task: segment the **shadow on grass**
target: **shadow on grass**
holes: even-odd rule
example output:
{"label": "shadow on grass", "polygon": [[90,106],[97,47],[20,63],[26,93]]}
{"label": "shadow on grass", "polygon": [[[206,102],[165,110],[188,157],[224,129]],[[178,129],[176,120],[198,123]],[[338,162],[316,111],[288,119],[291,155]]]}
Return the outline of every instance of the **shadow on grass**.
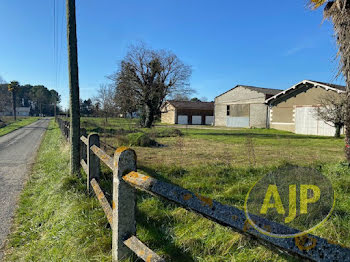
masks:
{"label": "shadow on grass", "polygon": [[[287,139],[321,139],[323,140],[336,139],[336,138],[329,136],[318,136],[306,135],[286,134],[262,134],[246,132],[242,133],[223,133],[225,132],[219,133],[213,133],[209,132],[205,133],[200,132],[196,133],[194,132],[190,132],[189,135],[206,136],[217,136],[238,137],[247,137],[247,136],[260,138],[273,139],[280,139],[278,138]],[[342,140],[343,137],[338,138]]]}
{"label": "shadow on grass", "polygon": [[[137,209],[136,214],[136,220],[139,226],[143,227],[147,232],[147,233],[151,238],[152,243],[150,247],[152,249],[157,249],[162,248],[167,261],[179,261],[190,262],[195,261],[189,252],[185,251],[176,245],[172,240],[170,236],[167,236],[165,232],[161,229],[164,228],[164,221],[159,221],[149,217],[146,213],[141,211]],[[176,223],[174,219],[168,218],[167,224],[173,225]]]}
{"label": "shadow on grass", "polygon": [[[147,239],[147,245],[153,250],[162,250],[162,256],[168,261],[178,261],[191,262],[196,260],[190,250],[186,251],[174,242],[173,237],[167,233],[172,227],[176,226],[177,222],[172,216],[168,216],[164,219],[155,219],[145,212],[137,208],[136,211],[136,220],[137,224],[146,235]],[[99,183],[110,203],[112,199],[112,179],[111,181],[112,173],[107,171],[102,173]],[[262,245],[275,252],[286,261],[292,262],[300,260],[288,254],[282,253],[273,247],[254,237],[246,236],[253,246],[258,245]],[[158,171],[159,173],[154,169],[144,166],[139,166],[139,169],[145,172],[155,178],[165,182],[172,183],[169,179],[160,174],[163,171]],[[141,201],[145,199],[154,197],[145,192],[139,191],[137,193],[137,201]],[[158,198],[163,202],[165,209],[173,209],[179,206],[161,198]],[[182,176],[189,171],[178,169],[171,174]],[[201,246],[206,244],[204,242],[200,242]],[[232,229],[232,233],[237,232]],[[234,249],[237,247],[231,247]],[[82,179],[84,184],[84,179]]]}
{"label": "shadow on grass", "polygon": [[[152,177],[156,179],[158,179],[164,182],[174,184],[171,180],[161,175],[154,169],[143,165],[139,165],[138,168],[139,169],[145,172]],[[179,178],[180,178],[184,176],[188,171],[182,168],[174,168],[166,172],[172,177]]]}
{"label": "shadow on grass", "polygon": [[[147,234],[151,239],[148,240],[150,245],[149,247],[152,249],[162,249],[164,253],[162,256],[166,258],[166,261],[182,261],[186,262],[195,261],[190,251],[186,251],[177,246],[172,240],[172,236],[167,236],[164,228],[170,228],[176,225],[177,221],[170,216],[166,216],[166,221],[162,220],[162,221],[151,218],[144,211],[136,210],[136,220],[139,226],[143,227],[144,230],[146,230]],[[250,243],[251,247],[262,245],[268,249],[279,254],[285,261],[292,262],[300,261],[300,259],[296,258],[292,255],[287,253],[281,253],[281,250],[272,246],[267,243],[252,236],[243,235]],[[170,203],[164,200],[161,200],[163,203],[166,209],[174,208],[178,206],[174,203]],[[197,241],[200,246],[207,245],[204,241],[197,239]],[[139,194],[145,198],[150,198],[153,196],[146,195],[146,193]],[[232,232],[228,232],[227,234],[236,233],[240,233],[230,228]],[[234,250],[238,247],[230,247]]]}

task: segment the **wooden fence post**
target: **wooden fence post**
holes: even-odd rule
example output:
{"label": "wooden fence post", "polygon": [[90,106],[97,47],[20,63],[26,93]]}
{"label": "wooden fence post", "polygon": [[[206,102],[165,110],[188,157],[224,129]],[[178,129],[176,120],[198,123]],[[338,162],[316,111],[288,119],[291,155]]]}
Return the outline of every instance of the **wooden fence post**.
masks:
{"label": "wooden fence post", "polygon": [[[81,145],[80,148],[81,152],[80,150],[80,158],[84,160],[87,164],[88,163],[87,160],[87,153],[88,155],[87,151],[88,145],[84,145],[86,144],[84,142],[80,140]],[[88,138],[86,129],[81,129],[80,134],[85,137]]]}
{"label": "wooden fence post", "polygon": [[68,138],[69,131],[68,130],[67,121],[64,121],[64,131],[66,139],[68,140],[69,136]]}
{"label": "wooden fence post", "polygon": [[88,143],[86,151],[87,151],[87,162],[86,162],[88,167],[87,180],[87,187],[88,193],[92,193],[93,191],[92,187],[90,183],[93,178],[95,178],[98,182],[100,175],[100,160],[97,155],[95,155],[91,148],[94,144],[95,145],[100,148],[100,142],[99,135],[95,133],[93,133],[88,136]]}
{"label": "wooden fence post", "polygon": [[68,121],[67,122],[67,139],[69,142],[70,134],[70,125]]}
{"label": "wooden fence post", "polygon": [[133,253],[123,242],[131,236],[135,236],[136,232],[135,209],[135,189],[126,183],[122,178],[122,176],[132,171],[137,171],[135,151],[125,147],[122,147],[117,149],[114,155],[113,185],[113,200],[112,204],[113,212],[112,235],[112,261],[115,262],[122,260]]}

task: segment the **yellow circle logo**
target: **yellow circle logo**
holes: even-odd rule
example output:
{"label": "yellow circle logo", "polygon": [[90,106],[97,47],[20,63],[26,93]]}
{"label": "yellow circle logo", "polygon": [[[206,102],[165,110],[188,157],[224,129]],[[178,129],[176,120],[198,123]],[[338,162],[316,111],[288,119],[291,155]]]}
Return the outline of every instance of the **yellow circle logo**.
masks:
{"label": "yellow circle logo", "polygon": [[255,183],[248,193],[245,200],[244,209],[250,227],[251,226],[263,234],[273,237],[284,238],[290,238],[303,236],[317,228],[328,219],[333,210],[335,202],[334,191],[330,180],[315,169],[304,167],[289,166],[284,168],[279,169],[266,175],[261,179]]}

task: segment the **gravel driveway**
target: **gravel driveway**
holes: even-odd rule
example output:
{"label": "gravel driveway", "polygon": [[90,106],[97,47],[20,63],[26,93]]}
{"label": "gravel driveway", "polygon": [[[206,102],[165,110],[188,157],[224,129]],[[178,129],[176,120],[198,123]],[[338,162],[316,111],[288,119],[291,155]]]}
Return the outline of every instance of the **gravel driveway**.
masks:
{"label": "gravel driveway", "polygon": [[3,254],[3,246],[7,236],[10,231],[12,220],[16,206],[17,200],[30,171],[30,167],[33,162],[42,137],[47,129],[50,119],[43,119],[22,128],[8,134],[4,136],[0,137],[0,261],[2,260]]}

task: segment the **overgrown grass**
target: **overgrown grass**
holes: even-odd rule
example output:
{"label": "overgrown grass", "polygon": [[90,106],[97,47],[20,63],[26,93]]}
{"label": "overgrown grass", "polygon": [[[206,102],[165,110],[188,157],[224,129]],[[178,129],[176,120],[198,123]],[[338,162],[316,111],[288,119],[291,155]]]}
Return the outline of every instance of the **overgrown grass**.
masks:
{"label": "overgrown grass", "polygon": [[[211,130],[181,129],[185,136],[157,138],[167,147],[155,148],[134,147],[138,156],[138,167],[142,172],[162,180],[172,182],[202,195],[210,197],[223,203],[242,208],[246,194],[252,185],[266,173],[290,163],[317,168],[331,180],[336,192],[336,206],[331,219],[313,233],[350,247],[350,170],[339,162],[343,159],[343,141],[339,139],[309,136],[299,136],[291,133],[272,130],[255,129],[229,130]],[[51,123],[52,130],[48,131],[40,150],[39,157],[32,176],[21,198],[20,207],[17,213],[15,230],[10,239],[8,261],[105,261],[110,260],[111,233],[104,215],[95,198],[89,198],[84,194],[85,179],[73,179],[68,174],[68,156],[67,145],[59,139],[59,130]],[[296,260],[272,251],[252,240],[159,198],[138,191],[137,196],[137,235],[142,241],[168,261],[291,261]],[[111,171],[102,165],[103,177],[101,184],[110,200],[111,194]],[[117,139],[110,135],[107,140],[109,144],[115,145]],[[158,128],[148,132],[159,132]],[[138,261],[133,257],[127,261]],[[255,161],[248,160],[254,155]],[[118,131],[118,126],[111,127]],[[247,136],[252,140],[247,142]],[[107,152],[113,154],[111,150]]]}
{"label": "overgrown grass", "polygon": [[114,131],[122,129],[131,132],[137,127],[138,123],[138,119],[134,119],[114,118],[108,118],[106,123],[104,118],[103,118],[81,117],[81,127],[87,129],[88,132],[93,132],[104,133],[115,134],[115,132]]}
{"label": "overgrown grass", "polygon": [[[145,221],[149,223],[140,223],[139,235],[140,239],[146,242],[160,253],[166,256],[172,257],[172,261],[294,261],[294,259],[280,255],[241,235],[198,216],[174,205],[153,197],[145,196],[138,201],[138,207]],[[201,164],[197,166],[182,168],[161,165],[157,164],[153,168],[140,166],[141,170],[145,173],[182,186],[202,195],[208,196],[223,203],[243,209],[245,197],[251,186],[266,173],[285,165],[253,168],[238,168],[223,164],[209,165]],[[337,202],[331,219],[312,233],[350,247],[350,215],[349,211],[350,205],[349,201],[350,189],[350,171],[348,167],[335,163],[334,164],[310,165],[322,171],[332,182],[336,192]],[[169,252],[172,246],[179,247],[188,252],[180,252],[184,258],[180,260],[176,259],[176,252]],[[152,235],[149,230],[158,232]]]}
{"label": "overgrown grass", "polygon": [[6,126],[1,128],[0,129],[0,136],[6,135],[7,134],[13,131],[30,124],[38,120],[40,118],[38,117],[30,117],[26,118],[18,118],[17,121],[11,120],[8,118],[1,118],[6,124]]}
{"label": "overgrown grass", "polygon": [[[288,132],[270,129],[237,129],[227,130],[205,129],[190,129],[180,129],[184,136],[174,137],[158,137],[157,141],[167,146],[160,148],[153,148],[133,147],[137,151],[139,168],[143,172],[160,179],[180,185],[195,192],[215,199],[223,203],[242,208],[246,194],[252,185],[265,174],[288,163],[303,166],[310,166],[321,170],[332,182],[336,192],[337,200],[334,212],[330,220],[313,233],[350,247],[350,215],[348,211],[350,207],[349,199],[350,195],[350,170],[340,162],[344,159],[344,140],[328,137],[298,135]],[[292,259],[279,255],[254,242],[249,239],[178,207],[156,198],[141,194],[138,200],[138,232],[140,239],[171,261],[284,261]],[[116,145],[116,138],[112,135],[107,138],[107,142],[112,145]],[[151,133],[160,133],[164,127],[158,127],[147,131]],[[112,128],[118,129],[117,125]]]}
{"label": "overgrown grass", "polygon": [[98,201],[93,197],[88,197],[85,192],[85,182],[83,178],[77,178],[69,175],[69,148],[62,138],[59,129],[52,121],[40,147],[36,163],[33,168],[32,174],[20,197],[19,206],[14,221],[14,230],[9,237],[5,261],[111,261],[111,230]]}
{"label": "overgrown grass", "polygon": [[[0,118],[2,122],[6,124],[7,125],[11,124],[11,123],[15,122],[14,118],[12,117],[14,116],[1,116]],[[24,119],[28,117],[17,116],[16,119],[17,122],[19,120]]]}

